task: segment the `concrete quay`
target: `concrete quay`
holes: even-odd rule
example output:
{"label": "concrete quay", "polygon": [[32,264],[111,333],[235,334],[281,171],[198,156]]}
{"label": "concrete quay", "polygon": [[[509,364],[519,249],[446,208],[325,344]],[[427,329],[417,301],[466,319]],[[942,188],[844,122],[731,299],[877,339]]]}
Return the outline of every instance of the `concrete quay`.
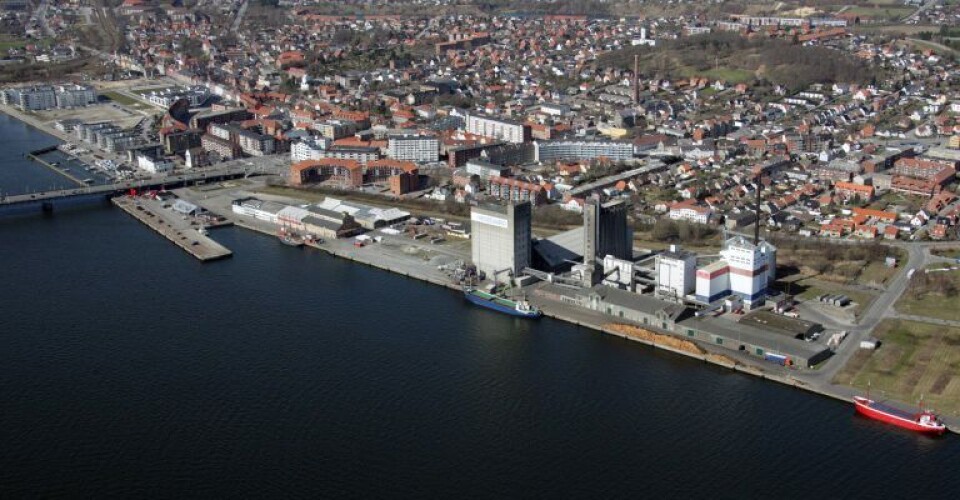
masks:
{"label": "concrete quay", "polygon": [[171,210],[164,208],[161,203],[155,200],[124,197],[113,198],[112,203],[169,240],[179,247],[199,260],[205,262],[225,258],[233,255],[230,250],[203,234],[189,221],[177,216]]}
{"label": "concrete quay", "polygon": [[[545,316],[570,323],[602,333],[611,335],[697,360],[740,373],[757,377],[830,398],[849,404],[851,413],[854,411],[852,401],[853,396],[863,394],[850,387],[816,383],[805,380],[803,374],[775,365],[759,366],[746,359],[738,359],[727,351],[717,351],[711,346],[697,342],[696,344],[706,350],[706,354],[693,353],[628,335],[605,327],[606,324],[617,323],[631,324],[625,321],[598,313],[534,295],[529,295],[528,300],[539,308]],[[941,419],[947,426],[949,432],[960,434],[960,420],[942,416]],[[646,325],[640,328],[656,331]]]}
{"label": "concrete quay", "polygon": [[[411,278],[459,291],[460,287],[441,271],[424,260],[412,255],[406,255],[399,246],[399,238],[394,237],[390,239],[385,238],[382,242],[369,244],[363,247],[355,247],[351,240],[336,240],[319,243],[304,242],[304,246],[325,252],[334,256]],[[279,230],[278,225],[231,213],[225,216],[236,226],[276,238]],[[204,206],[209,210],[210,206]]]}
{"label": "concrete quay", "polygon": [[[716,349],[712,346],[696,342],[707,354],[693,353],[619,332],[603,326],[615,323],[631,324],[630,322],[529,293],[527,299],[542,310],[545,316],[599,332],[619,337],[734,371],[838,400],[850,405],[850,411],[853,412],[852,397],[861,393],[853,388],[826,383],[806,377],[813,371],[797,371],[771,364],[761,365],[752,359]],[[405,253],[403,249],[421,243],[401,236],[384,236],[383,241],[360,248],[353,247],[352,239],[331,241],[307,245],[332,255],[411,278],[445,287],[460,292],[460,287],[434,265]],[[239,194],[217,195],[201,200],[190,197],[189,190],[183,189],[178,195],[209,210],[223,215],[240,227],[276,237],[278,225],[232,213],[229,200]],[[449,252],[448,262],[455,260],[454,256],[469,261],[469,244]],[[941,417],[951,432],[960,434],[960,421]],[[255,195],[263,199],[271,198],[262,194]],[[634,325],[653,331],[650,327]]]}

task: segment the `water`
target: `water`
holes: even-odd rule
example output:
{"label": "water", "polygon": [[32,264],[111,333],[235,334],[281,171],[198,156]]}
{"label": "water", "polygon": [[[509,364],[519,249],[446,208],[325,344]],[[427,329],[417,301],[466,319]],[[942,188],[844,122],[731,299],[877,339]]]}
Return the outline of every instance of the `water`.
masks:
{"label": "water", "polygon": [[46,167],[27,159],[24,155],[32,151],[60,144],[60,140],[3,113],[0,113],[0,195],[14,195],[34,192],[76,187],[76,184]]}
{"label": "water", "polygon": [[854,416],[851,406],[548,319],[535,322],[513,319],[471,306],[453,292],[308,250],[286,247],[273,239],[236,228],[214,230],[213,236],[235,252],[233,259],[204,265],[115,209],[96,209],[0,221],[0,311],[0,393],[5,397],[0,417],[0,497],[42,496],[283,497],[601,497],[955,498],[960,486],[954,467],[960,460],[960,439],[953,435],[935,441]]}

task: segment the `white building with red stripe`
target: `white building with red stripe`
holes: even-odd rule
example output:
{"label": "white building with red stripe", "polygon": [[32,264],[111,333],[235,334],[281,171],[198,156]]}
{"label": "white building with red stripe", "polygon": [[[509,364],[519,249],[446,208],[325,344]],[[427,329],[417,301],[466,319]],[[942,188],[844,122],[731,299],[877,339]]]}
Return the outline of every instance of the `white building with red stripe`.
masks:
{"label": "white building with red stripe", "polygon": [[776,268],[776,247],[764,241],[755,245],[748,239],[741,236],[735,236],[725,241],[721,251],[719,260],[697,270],[696,285],[696,299],[706,303],[711,303],[730,295],[738,295],[748,308],[762,303],[770,285],[774,280]]}

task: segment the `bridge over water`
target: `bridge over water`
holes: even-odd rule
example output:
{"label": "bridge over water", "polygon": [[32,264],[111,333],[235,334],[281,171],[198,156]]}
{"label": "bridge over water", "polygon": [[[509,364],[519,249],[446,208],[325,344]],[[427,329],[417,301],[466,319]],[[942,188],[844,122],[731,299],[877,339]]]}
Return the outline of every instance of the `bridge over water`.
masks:
{"label": "bridge over water", "polygon": [[133,189],[141,190],[146,189],[182,187],[191,184],[213,182],[259,175],[282,175],[287,171],[289,160],[281,157],[266,157],[234,161],[215,166],[144,179],[126,180],[108,184],[7,196],[0,196],[0,216],[50,212],[64,208],[101,203],[117,194]]}

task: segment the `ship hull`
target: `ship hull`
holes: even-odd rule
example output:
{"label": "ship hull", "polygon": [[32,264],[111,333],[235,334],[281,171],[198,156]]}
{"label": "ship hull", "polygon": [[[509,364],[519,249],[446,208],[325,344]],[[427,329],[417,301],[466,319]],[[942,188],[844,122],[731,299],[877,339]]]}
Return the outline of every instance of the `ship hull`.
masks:
{"label": "ship hull", "polygon": [[946,430],[945,426],[940,426],[922,425],[915,419],[907,415],[897,412],[876,407],[876,403],[868,399],[857,397],[854,400],[856,412],[868,418],[876,420],[918,433],[937,436],[943,434]]}
{"label": "ship hull", "polygon": [[535,319],[540,317],[542,313],[538,311],[521,312],[514,308],[483,297],[477,296],[467,292],[464,295],[467,300],[473,304],[511,316],[531,319]]}

